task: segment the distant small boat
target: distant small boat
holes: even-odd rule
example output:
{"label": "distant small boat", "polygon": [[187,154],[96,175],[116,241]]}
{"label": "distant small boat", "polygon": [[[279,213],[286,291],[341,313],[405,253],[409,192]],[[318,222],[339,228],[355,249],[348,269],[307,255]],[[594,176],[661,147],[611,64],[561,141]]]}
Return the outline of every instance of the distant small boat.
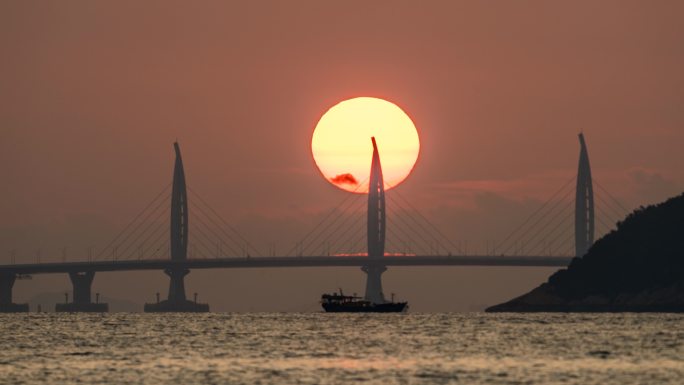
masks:
{"label": "distant small boat", "polygon": [[348,296],[343,294],[341,289],[339,293],[327,294],[323,294],[321,298],[321,302],[323,309],[327,312],[384,312],[405,312],[408,308],[408,302],[396,302],[392,301],[380,303],[374,303],[357,296]]}

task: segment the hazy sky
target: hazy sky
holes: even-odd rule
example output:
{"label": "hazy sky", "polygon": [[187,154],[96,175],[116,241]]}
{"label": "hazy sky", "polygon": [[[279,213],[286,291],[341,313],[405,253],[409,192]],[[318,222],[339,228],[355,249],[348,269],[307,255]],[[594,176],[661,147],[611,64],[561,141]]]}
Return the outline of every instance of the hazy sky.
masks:
{"label": "hazy sky", "polygon": [[[683,3],[678,1],[497,2],[423,1],[314,1],[174,2],[8,1],[0,3],[0,173],[2,184],[0,207],[0,261],[9,262],[13,248],[19,261],[35,261],[38,248],[44,260],[59,259],[65,246],[68,258],[83,258],[86,246],[104,247],[172,178],[174,140],[181,142],[188,183],[259,248],[285,252],[346,196],[321,177],[310,155],[312,129],[325,110],[342,100],[358,96],[381,97],[400,105],[412,118],[421,133],[421,154],[413,174],[397,190],[455,242],[465,242],[484,251],[484,241],[502,239],[576,172],[578,152],[577,133],[584,130],[595,179],[629,208],[658,201],[682,191],[684,184],[684,44]],[[313,307],[321,292],[341,286],[362,293],[364,274],[356,269],[296,269],[195,271],[187,278],[188,293],[196,291],[217,310],[303,310]],[[385,273],[385,288],[411,301],[415,310],[464,310],[506,299],[538,284],[554,269],[406,268]],[[156,291],[166,292],[168,283],[161,272],[98,274],[93,288],[112,297],[151,302]],[[71,290],[66,276],[38,276],[15,285],[15,299],[25,300],[40,292]]]}

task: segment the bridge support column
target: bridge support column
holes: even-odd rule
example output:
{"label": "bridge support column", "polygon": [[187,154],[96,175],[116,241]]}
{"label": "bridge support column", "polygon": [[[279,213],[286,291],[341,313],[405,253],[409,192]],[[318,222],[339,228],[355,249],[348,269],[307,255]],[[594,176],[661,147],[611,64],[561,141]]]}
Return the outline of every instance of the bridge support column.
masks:
{"label": "bridge support column", "polygon": [[[385,200],[384,181],[378,148],[374,137],[371,138],[373,149],[369,183],[368,199],[367,222],[367,247],[369,259],[378,260],[384,257],[386,228],[386,209]],[[382,273],[388,269],[384,266],[380,265],[369,265],[361,268],[367,275],[366,287],[364,299],[376,304],[381,304],[386,302],[383,292],[382,285]]]}
{"label": "bridge support column", "polygon": [[384,272],[388,269],[384,266],[365,266],[361,268],[367,275],[365,294],[364,299],[371,302],[378,304],[386,302],[383,291],[382,286],[382,282],[381,277],[383,272]]}
{"label": "bridge support column", "polygon": [[89,272],[70,272],[69,276],[73,286],[73,304],[91,304],[91,288],[92,282],[94,278],[95,272],[91,271]]}
{"label": "bridge support column", "polygon": [[186,297],[184,283],[184,277],[191,272],[187,269],[167,269],[163,272],[170,277],[170,283],[168,295],[168,301],[173,302],[181,302],[186,301]]}
{"label": "bridge support column", "polygon": [[24,312],[28,312],[29,310],[28,304],[16,304],[12,302],[12,292],[13,286],[16,280],[16,273],[0,273],[0,313]]}
{"label": "bridge support column", "polygon": [[[188,198],[186,188],[185,177],[179,144],[174,142],[174,148],[176,156],[174,169],[170,213],[170,256],[172,261],[187,261],[188,231]],[[170,278],[168,300],[150,304],[145,304],[144,312],[209,312],[209,304],[200,304],[186,299],[184,283],[184,277],[191,271],[182,267],[173,267],[163,270]]]}
{"label": "bridge support column", "polygon": [[[367,222],[367,247],[369,259],[378,260],[384,257],[385,252],[386,218],[386,210],[384,186],[384,181],[378,148],[374,137],[371,138],[373,149],[369,183],[368,199]],[[376,304],[381,304],[386,302],[382,288],[382,273],[388,269],[384,266],[380,265],[363,266],[362,269],[367,275],[366,289],[364,299]]]}
{"label": "bridge support column", "polygon": [[95,273],[94,271],[81,272],[71,271],[69,274],[73,289],[72,293],[73,303],[56,304],[55,311],[58,312],[108,312],[108,304],[104,303],[91,303],[91,288]]}
{"label": "bridge support column", "polygon": [[209,312],[209,305],[187,300],[185,291],[184,282],[185,276],[189,274],[191,270],[184,268],[168,268],[163,271],[170,279],[169,290],[167,300],[155,303],[146,303],[144,307],[144,312]]}

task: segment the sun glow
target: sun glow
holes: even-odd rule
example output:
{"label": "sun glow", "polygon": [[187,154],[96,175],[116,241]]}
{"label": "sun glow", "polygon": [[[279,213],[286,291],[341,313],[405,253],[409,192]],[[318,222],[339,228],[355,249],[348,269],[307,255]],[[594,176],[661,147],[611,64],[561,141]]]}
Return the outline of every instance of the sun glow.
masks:
{"label": "sun glow", "polygon": [[311,144],[313,157],[320,171],[329,182],[343,190],[360,193],[367,193],[372,155],[371,137],[375,136],[380,156],[386,190],[398,185],[409,175],[415,164],[419,155],[420,143],[416,128],[409,116],[400,108],[394,104],[382,99],[367,97],[360,97],[343,101],[329,109],[320,119],[314,131]]}

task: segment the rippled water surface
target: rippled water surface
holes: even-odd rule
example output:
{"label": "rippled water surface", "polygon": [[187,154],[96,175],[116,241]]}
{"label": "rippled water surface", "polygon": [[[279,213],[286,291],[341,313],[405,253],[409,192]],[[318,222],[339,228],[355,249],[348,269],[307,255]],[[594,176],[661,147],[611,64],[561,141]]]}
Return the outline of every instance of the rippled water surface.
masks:
{"label": "rippled water surface", "polygon": [[522,384],[575,383],[579,384],[684,383],[684,315],[660,314],[612,314],[608,315],[562,314],[351,314],[170,314],[31,314],[0,315],[2,334],[0,342],[0,383],[159,383],[172,384],[219,383],[270,384],[335,384],[357,382],[380,384],[430,384],[453,383]]}

